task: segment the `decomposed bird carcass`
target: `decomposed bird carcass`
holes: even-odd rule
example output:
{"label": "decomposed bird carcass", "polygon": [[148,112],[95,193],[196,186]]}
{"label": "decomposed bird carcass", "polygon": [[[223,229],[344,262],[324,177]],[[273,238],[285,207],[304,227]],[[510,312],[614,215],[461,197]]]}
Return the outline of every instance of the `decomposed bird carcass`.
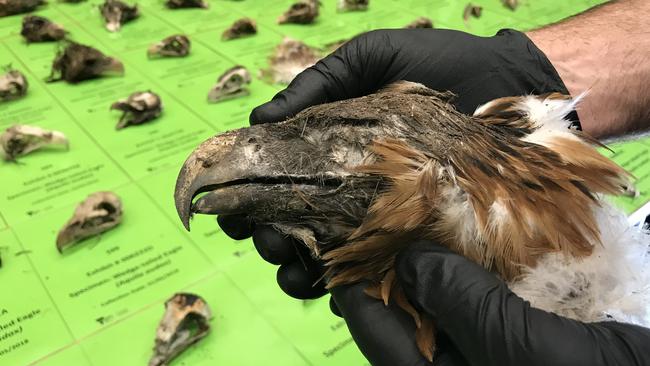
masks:
{"label": "decomposed bird carcass", "polygon": [[[202,143],[187,159],[177,179],[175,195],[176,208],[186,228],[192,214],[245,214],[255,222],[269,225],[304,242],[313,256],[327,264],[325,279],[329,287],[365,280],[371,282],[368,293],[389,302],[389,298],[413,315],[417,327],[418,346],[425,357],[432,360],[434,343],[432,318],[418,312],[408,303],[393,272],[395,255],[416,238],[437,241],[499,275],[513,290],[537,307],[586,322],[618,318],[647,326],[650,296],[650,259],[647,255],[649,236],[635,234],[617,212],[602,201],[602,194],[622,195],[633,192],[629,174],[592,147],[595,141],[582,132],[568,129],[571,122],[565,119],[580,99],[558,94],[501,98],[487,103],[470,116],[455,111],[452,94],[435,91],[416,83],[400,82],[368,96],[314,106],[281,123],[267,123],[222,133]],[[639,276],[627,276],[630,270]]]}

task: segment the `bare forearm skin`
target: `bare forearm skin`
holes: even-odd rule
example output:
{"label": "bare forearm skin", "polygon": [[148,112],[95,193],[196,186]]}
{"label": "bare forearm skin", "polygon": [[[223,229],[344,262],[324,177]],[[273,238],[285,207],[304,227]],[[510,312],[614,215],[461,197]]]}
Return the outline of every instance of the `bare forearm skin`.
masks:
{"label": "bare forearm skin", "polygon": [[618,0],[595,8],[565,21],[526,33],[533,42],[544,52],[555,67],[572,95],[577,95],[588,90],[589,92],[578,111],[583,130],[597,138],[611,137],[650,129],[650,0]]}

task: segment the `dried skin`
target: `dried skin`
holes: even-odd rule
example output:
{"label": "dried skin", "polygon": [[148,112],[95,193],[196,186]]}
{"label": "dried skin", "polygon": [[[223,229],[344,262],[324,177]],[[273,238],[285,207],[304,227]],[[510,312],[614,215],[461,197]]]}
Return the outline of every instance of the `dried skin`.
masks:
{"label": "dried skin", "polygon": [[26,125],[13,125],[0,134],[0,144],[4,153],[5,160],[10,161],[15,161],[17,157],[22,156],[49,145],[59,145],[63,146],[67,149],[69,145],[69,141],[62,132],[46,130],[39,127]]}
{"label": "dried skin", "polygon": [[426,17],[420,17],[418,18],[412,22],[406,25],[405,28],[409,29],[424,28],[433,28],[433,23],[431,19]]}
{"label": "dried skin", "polygon": [[[311,107],[282,123],[263,124],[228,132],[205,141],[187,160],[178,177],[175,196],[177,211],[187,228],[191,214],[247,214],[254,222],[272,225],[286,233],[305,241],[314,256],[326,262],[329,287],[366,280],[382,285],[376,293],[385,300],[389,296],[400,299],[399,286],[390,275],[397,253],[416,239],[429,239],[445,245],[508,280],[515,280],[524,266],[534,267],[542,255],[561,252],[569,258],[582,258],[590,255],[600,238],[594,212],[600,205],[598,194],[624,194],[629,186],[629,174],[597,152],[584,134],[560,129],[552,139],[535,133],[544,125],[538,125],[520,107],[524,101],[548,106],[567,99],[557,95],[506,98],[489,104],[471,117],[458,113],[450,103],[452,94],[436,92],[418,84],[400,83],[368,96]],[[418,346],[430,358],[433,353],[429,320],[418,317]],[[193,203],[198,192],[204,194]]]}
{"label": "dried skin", "polygon": [[65,37],[66,32],[62,26],[52,22],[48,18],[32,15],[28,15],[23,18],[22,25],[21,34],[27,42],[48,42],[61,40]]}
{"label": "dried skin", "polygon": [[168,8],[172,9],[191,8],[208,8],[208,3],[203,0],[167,0],[165,4]]}
{"label": "dried skin", "polygon": [[184,35],[172,35],[155,44],[151,45],[148,50],[148,57],[150,58],[158,56],[163,57],[185,57],[190,53],[191,43],[188,37]]}
{"label": "dried skin", "polygon": [[148,122],[160,116],[162,112],[162,105],[160,97],[156,94],[149,91],[144,92],[136,92],[132,94],[127,98],[116,102],[111,105],[111,110],[119,110],[123,112],[115,128],[119,130],[132,125],[140,125]]}
{"label": "dried skin", "polygon": [[26,77],[20,71],[13,69],[8,65],[5,69],[6,73],[0,77],[0,102],[3,102],[18,99],[26,95],[29,86]]}
{"label": "dried skin", "polygon": [[233,23],[230,27],[223,32],[222,36],[222,40],[228,40],[240,38],[253,35],[257,33],[257,27],[255,21],[249,18],[241,18]]}
{"label": "dried skin", "polygon": [[0,0],[0,17],[8,16],[30,12],[36,10],[38,6],[45,4],[45,0]]}
{"label": "dried skin", "polygon": [[106,56],[98,50],[91,47],[73,42],[69,42],[62,51],[60,48],[52,64],[51,74],[47,80],[49,82],[63,80],[70,83],[74,83],[110,74],[122,75],[124,71],[123,65],[119,60]]}
{"label": "dried skin", "polygon": [[205,301],[197,295],[188,293],[177,293],[165,303],[165,313],[157,329],[155,342],[154,353],[148,364],[150,366],[159,366],[168,365],[173,359],[192,345],[206,336],[210,330],[210,326],[209,321],[212,316],[210,308]]}
{"label": "dried skin", "polygon": [[339,0],[337,6],[337,10],[342,12],[349,11],[362,11],[367,10],[369,4],[369,0]]}
{"label": "dried skin", "polygon": [[251,83],[251,76],[248,70],[244,67],[238,65],[224,72],[218,79],[217,83],[210,91],[208,95],[208,101],[214,103],[249,95],[250,93],[247,87],[247,85]]}
{"label": "dried skin", "polygon": [[269,60],[269,68],[262,71],[262,76],[268,76],[273,83],[288,84],[301,72],[307,68],[315,64],[321,57],[318,50],[307,45],[299,41],[288,38],[285,38],[275,49],[273,54]]}
{"label": "dried skin", "polygon": [[278,18],[278,24],[286,24],[290,23],[295,24],[312,24],[318,16],[320,3],[318,0],[303,0],[292,4],[288,10]]}
{"label": "dried skin", "polygon": [[69,247],[78,242],[105,232],[117,226],[122,221],[122,204],[120,198],[115,194],[111,192],[97,192],[90,195],[76,207],[73,215],[58,233],[56,244],[58,250],[61,254],[64,249]]}
{"label": "dried skin", "polygon": [[116,32],[120,30],[122,25],[127,23],[139,17],[139,12],[136,4],[132,6],[118,0],[106,0],[103,4],[99,6],[101,14],[105,21],[107,30],[111,32]]}

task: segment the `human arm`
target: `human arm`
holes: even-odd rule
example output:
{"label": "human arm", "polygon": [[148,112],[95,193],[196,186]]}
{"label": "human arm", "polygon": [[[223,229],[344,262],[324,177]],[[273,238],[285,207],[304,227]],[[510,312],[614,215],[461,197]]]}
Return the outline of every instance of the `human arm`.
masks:
{"label": "human arm", "polygon": [[577,95],[589,89],[589,93],[580,106],[578,112],[583,130],[597,138],[613,137],[646,130],[650,127],[650,44],[650,2],[646,0],[617,0],[595,8],[559,23],[528,32],[527,36],[543,51],[556,69],[572,95]]}

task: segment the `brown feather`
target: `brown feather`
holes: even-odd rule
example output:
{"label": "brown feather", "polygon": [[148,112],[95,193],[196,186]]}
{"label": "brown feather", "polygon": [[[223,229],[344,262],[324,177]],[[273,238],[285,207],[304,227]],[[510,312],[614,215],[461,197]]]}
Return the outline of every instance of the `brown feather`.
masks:
{"label": "brown feather", "polygon": [[418,348],[420,352],[429,362],[433,362],[433,358],[435,349],[435,330],[433,321],[431,317],[427,316],[422,316],[422,323],[420,327],[416,328],[416,343]]}
{"label": "brown feather", "polygon": [[414,239],[430,238],[443,244],[509,280],[519,275],[523,265],[534,266],[537,258],[548,252],[562,252],[575,257],[588,256],[600,239],[600,235],[592,209],[599,207],[598,194],[622,194],[630,176],[627,172],[600,154],[591,145],[594,140],[582,133],[547,139],[543,145],[527,141],[523,138],[535,130],[534,124],[517,109],[519,98],[503,98],[460,126],[452,126],[463,131],[453,148],[436,155],[436,151],[419,148],[417,144],[397,139],[374,140],[368,162],[353,171],[378,176],[388,183],[373,200],[363,221],[349,236],[346,244],[325,253],[322,257],[327,263],[328,287],[365,280],[376,282],[368,291],[370,295],[387,303],[392,296],[399,306],[412,315],[418,327],[416,338],[420,352],[432,361],[435,340],[432,320],[418,313],[408,301],[395,278],[393,267],[396,255]]}
{"label": "brown feather", "polygon": [[395,270],[390,268],[385,274],[381,284],[381,298],[386,306],[388,305],[390,295],[395,279]]}

